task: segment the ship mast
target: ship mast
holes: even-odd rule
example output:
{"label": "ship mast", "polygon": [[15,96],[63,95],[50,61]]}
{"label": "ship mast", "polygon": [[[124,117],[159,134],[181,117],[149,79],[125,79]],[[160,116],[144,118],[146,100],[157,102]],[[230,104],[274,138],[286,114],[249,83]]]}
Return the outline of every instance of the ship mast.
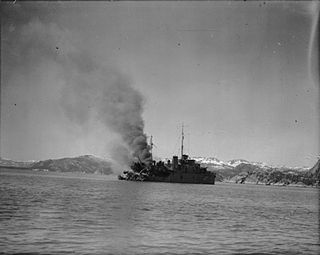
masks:
{"label": "ship mast", "polygon": [[151,134],[150,139],[150,150],[151,156],[151,160],[153,160],[152,150],[153,148],[153,143],[152,138],[153,138]]}
{"label": "ship mast", "polygon": [[184,130],[183,129],[184,127],[182,123],[182,131],[181,146],[181,160],[183,157],[183,151],[184,145],[183,147],[184,135]]}

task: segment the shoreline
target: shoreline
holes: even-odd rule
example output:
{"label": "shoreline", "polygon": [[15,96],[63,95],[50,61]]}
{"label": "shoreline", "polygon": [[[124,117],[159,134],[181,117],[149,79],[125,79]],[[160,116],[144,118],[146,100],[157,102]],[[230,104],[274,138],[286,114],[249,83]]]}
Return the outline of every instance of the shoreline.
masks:
{"label": "shoreline", "polygon": [[274,183],[268,184],[260,182],[259,183],[251,182],[247,182],[240,184],[242,183],[237,183],[234,181],[226,180],[224,181],[217,181],[217,183],[235,184],[238,185],[254,185],[269,186],[286,187],[292,187],[309,188],[319,188],[319,186],[315,185],[295,184],[295,183],[290,184],[278,183]]}
{"label": "shoreline", "polygon": [[[20,167],[19,168],[13,167],[6,167],[0,166],[0,174],[2,173],[6,173],[15,175],[24,174],[39,175],[44,176],[52,174],[53,175],[69,177],[81,177],[79,176],[85,177],[83,176],[91,177],[95,176],[96,177],[109,177],[113,176],[113,178],[111,179],[117,180],[116,176],[118,175],[115,173],[107,175],[105,174],[95,173],[73,172],[48,171],[47,169],[36,169]],[[258,183],[254,182],[236,183],[235,181],[229,180],[224,180],[222,181],[216,181],[216,184],[223,184],[246,185],[252,185],[265,186],[288,187],[311,188],[320,188],[319,186],[315,185],[296,184],[294,183],[290,184],[276,183],[272,183],[268,185],[265,183],[260,182]]]}

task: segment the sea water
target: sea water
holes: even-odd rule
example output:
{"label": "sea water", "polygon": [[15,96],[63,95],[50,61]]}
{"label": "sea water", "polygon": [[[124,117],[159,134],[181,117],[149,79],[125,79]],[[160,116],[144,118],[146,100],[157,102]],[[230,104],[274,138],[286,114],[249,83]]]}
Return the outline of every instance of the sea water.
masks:
{"label": "sea water", "polygon": [[2,170],[0,172],[0,253],[77,254],[319,254],[319,231],[318,189],[314,188],[229,184],[204,185],[194,184],[157,183],[118,181],[115,176],[34,172],[23,170]]}

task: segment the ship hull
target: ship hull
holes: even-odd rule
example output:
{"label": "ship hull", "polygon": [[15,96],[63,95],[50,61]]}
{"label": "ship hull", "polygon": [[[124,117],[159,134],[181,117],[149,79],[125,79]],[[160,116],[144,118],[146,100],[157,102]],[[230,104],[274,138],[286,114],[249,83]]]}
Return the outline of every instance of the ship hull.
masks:
{"label": "ship hull", "polygon": [[209,184],[213,185],[215,184],[215,180],[214,176],[205,174],[201,174],[183,173],[185,174],[177,173],[173,173],[168,176],[149,176],[149,177],[145,179],[145,181],[154,182],[159,182],[178,183],[198,184]]}

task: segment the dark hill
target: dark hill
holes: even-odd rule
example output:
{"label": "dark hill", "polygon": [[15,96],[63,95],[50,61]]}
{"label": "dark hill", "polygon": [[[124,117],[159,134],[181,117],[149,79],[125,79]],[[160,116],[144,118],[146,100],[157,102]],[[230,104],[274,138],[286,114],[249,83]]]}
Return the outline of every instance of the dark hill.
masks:
{"label": "dark hill", "polygon": [[51,159],[41,161],[33,162],[21,162],[4,159],[0,159],[0,167],[4,168],[21,169],[29,169],[49,171],[60,172],[76,172],[89,173],[112,174],[112,165],[111,161],[107,161],[90,155],[86,155],[84,156],[75,157],[71,158]]}
{"label": "dark hill", "polygon": [[309,170],[309,173],[315,177],[317,181],[318,184],[320,184],[320,158],[315,165]]}
{"label": "dark hill", "polygon": [[76,172],[89,173],[112,174],[112,163],[90,155],[81,156],[72,158],[52,159],[37,162],[33,164],[32,169],[41,169],[50,171],[61,172]]}

